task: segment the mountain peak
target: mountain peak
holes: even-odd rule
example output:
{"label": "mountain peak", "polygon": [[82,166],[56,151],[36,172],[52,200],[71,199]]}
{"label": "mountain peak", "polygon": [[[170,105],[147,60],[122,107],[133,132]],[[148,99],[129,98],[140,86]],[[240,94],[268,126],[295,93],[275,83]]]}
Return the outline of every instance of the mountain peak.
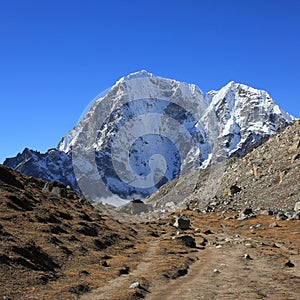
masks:
{"label": "mountain peak", "polygon": [[139,78],[144,78],[151,77],[155,76],[151,73],[145,70],[141,70],[136,72],[131,73],[128,75],[122,78],[122,79],[127,80],[129,80]]}
{"label": "mountain peak", "polygon": [[230,87],[231,86],[236,84],[240,84],[238,83],[235,82],[235,81],[231,81],[227,83],[226,86]]}

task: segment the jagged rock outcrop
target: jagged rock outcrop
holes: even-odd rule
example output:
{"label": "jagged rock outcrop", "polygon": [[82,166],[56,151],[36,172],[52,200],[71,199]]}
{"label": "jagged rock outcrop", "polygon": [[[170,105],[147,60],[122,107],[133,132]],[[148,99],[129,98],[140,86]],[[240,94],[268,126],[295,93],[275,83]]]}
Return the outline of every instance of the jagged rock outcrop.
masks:
{"label": "jagged rock outcrop", "polygon": [[43,153],[25,148],[22,153],[20,153],[15,157],[5,159],[4,165],[14,169],[28,176],[39,178],[49,181],[56,181],[66,186],[68,185],[72,187],[73,189],[78,190],[78,188],[75,176],[73,169],[71,153],[66,153],[57,149],[57,148],[50,149],[45,153]]}

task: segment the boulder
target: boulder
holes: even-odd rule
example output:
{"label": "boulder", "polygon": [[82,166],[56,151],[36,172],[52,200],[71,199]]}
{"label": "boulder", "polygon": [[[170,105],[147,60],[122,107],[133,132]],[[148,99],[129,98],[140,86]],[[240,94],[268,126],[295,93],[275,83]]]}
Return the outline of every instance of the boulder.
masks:
{"label": "boulder", "polygon": [[253,213],[253,212],[252,208],[244,208],[241,212],[241,214],[245,215],[249,215]]}
{"label": "boulder", "polygon": [[231,195],[233,195],[240,192],[241,190],[241,188],[240,187],[236,185],[232,185],[231,187],[230,185],[230,191]]}
{"label": "boulder", "polygon": [[191,224],[190,225],[190,220],[184,215],[178,217],[173,225],[179,229],[184,230],[189,229]]}
{"label": "boulder", "polygon": [[43,191],[46,192],[51,193],[57,196],[64,197],[68,196],[67,195],[67,191],[65,186],[57,182],[53,181],[52,182],[48,182],[44,184]]}
{"label": "boulder", "polygon": [[180,236],[176,238],[181,241],[185,246],[192,248],[196,248],[196,245],[195,238],[191,236],[187,235],[182,235],[184,236]]}
{"label": "boulder", "polygon": [[244,208],[240,213],[238,219],[239,220],[243,220],[251,218],[255,218],[256,216],[253,212],[252,208]]}

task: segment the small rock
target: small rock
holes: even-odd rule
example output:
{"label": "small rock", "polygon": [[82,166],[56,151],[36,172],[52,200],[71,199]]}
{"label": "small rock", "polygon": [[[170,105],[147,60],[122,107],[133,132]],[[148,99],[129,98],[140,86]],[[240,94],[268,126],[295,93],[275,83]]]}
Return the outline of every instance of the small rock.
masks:
{"label": "small rock", "polygon": [[296,140],[293,144],[288,150],[288,154],[289,152],[290,154],[295,152],[300,146],[300,140]]}
{"label": "small rock", "polygon": [[284,266],[291,268],[293,268],[295,266],[290,260],[284,264],[286,265]]}
{"label": "small rock", "polygon": [[250,229],[253,230],[262,229],[262,225],[260,224],[256,224],[258,225],[254,225],[250,226]]}
{"label": "small rock", "polygon": [[128,287],[131,289],[139,288],[140,287],[140,283],[139,282],[135,282],[133,283]]}
{"label": "small rock", "polygon": [[270,228],[278,227],[280,226],[276,223],[278,222],[274,222],[269,225]]}
{"label": "small rock", "polygon": [[271,210],[263,210],[259,212],[261,213],[259,214],[264,215],[274,215],[274,212]]}
{"label": "small rock", "polygon": [[300,220],[300,211],[295,212],[292,216],[293,217],[288,218],[291,220]]}
{"label": "small rock", "polygon": [[106,260],[102,262],[101,265],[105,267],[108,267],[109,266]]}
{"label": "small rock", "polygon": [[78,199],[78,203],[81,204],[88,204],[89,202],[89,201],[86,197],[82,196]]}
{"label": "small rock", "polygon": [[287,217],[284,212],[280,211],[276,216],[276,220],[287,220],[288,219],[288,215]]}
{"label": "small rock", "polygon": [[296,203],[294,207],[294,211],[297,211],[295,212],[300,211],[300,201],[296,202]]}
{"label": "small rock", "polygon": [[298,153],[294,155],[291,160],[291,164],[292,164],[297,160],[300,158],[300,154]]}
{"label": "small rock", "polygon": [[240,213],[237,219],[238,220],[243,220],[252,218],[256,218],[256,216],[253,211],[252,208],[248,208],[250,207],[243,209]]}
{"label": "small rock", "polygon": [[205,210],[205,213],[214,212],[215,212],[215,207],[214,207],[210,205],[208,205]]}
{"label": "small rock", "polygon": [[214,269],[213,272],[215,273],[219,273],[221,272],[217,269]]}
{"label": "small rock", "polygon": [[252,257],[248,254],[244,254],[243,257],[248,260],[253,260],[253,258],[250,258]]}

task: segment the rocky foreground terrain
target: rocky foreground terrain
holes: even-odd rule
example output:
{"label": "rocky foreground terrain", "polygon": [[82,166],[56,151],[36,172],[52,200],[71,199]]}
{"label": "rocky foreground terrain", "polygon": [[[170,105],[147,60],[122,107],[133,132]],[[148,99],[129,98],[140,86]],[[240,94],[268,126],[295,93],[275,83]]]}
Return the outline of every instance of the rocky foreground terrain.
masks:
{"label": "rocky foreground terrain", "polygon": [[[300,124],[299,120],[240,159],[232,159],[224,165],[202,171],[208,173],[194,173],[169,183],[147,200],[156,210],[138,215],[130,215],[118,212],[106,205],[95,205],[62,185],[28,177],[0,165],[0,296],[4,299],[142,299],[300,299],[300,195],[299,190]],[[205,185],[205,177],[216,185]],[[180,196],[183,203],[179,205]]]}

